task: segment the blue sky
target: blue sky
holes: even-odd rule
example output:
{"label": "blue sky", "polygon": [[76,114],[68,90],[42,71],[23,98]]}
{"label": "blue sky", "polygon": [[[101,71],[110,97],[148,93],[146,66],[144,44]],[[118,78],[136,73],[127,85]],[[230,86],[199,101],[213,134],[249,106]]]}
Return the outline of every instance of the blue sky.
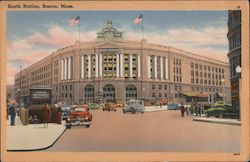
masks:
{"label": "blue sky", "polygon": [[144,37],[149,42],[176,47],[187,51],[214,58],[215,57],[219,60],[228,62],[227,56],[228,48],[228,42],[226,37],[227,29],[227,11],[9,11],[7,14],[7,31],[8,53],[8,69],[11,74],[8,78],[8,82],[13,82],[13,74],[18,70],[20,66],[26,67],[35,62],[48,55],[59,48],[72,45],[78,37],[78,26],[70,26],[69,20],[76,16],[80,16],[80,21],[81,41],[94,40],[96,37],[96,32],[99,32],[105,25],[107,20],[112,20],[115,28],[123,32],[124,39],[133,40],[137,40],[141,39],[141,26],[133,24],[134,19],[141,14],[143,14]]}

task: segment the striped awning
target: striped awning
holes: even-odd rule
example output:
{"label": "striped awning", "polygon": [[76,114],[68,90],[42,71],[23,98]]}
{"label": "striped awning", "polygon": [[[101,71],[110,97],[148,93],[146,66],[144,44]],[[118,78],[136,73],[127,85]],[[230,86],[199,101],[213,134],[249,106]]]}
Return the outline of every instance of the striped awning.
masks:
{"label": "striped awning", "polygon": [[190,91],[182,91],[184,92],[179,92],[182,94],[189,97],[196,97],[198,95],[194,92]]}

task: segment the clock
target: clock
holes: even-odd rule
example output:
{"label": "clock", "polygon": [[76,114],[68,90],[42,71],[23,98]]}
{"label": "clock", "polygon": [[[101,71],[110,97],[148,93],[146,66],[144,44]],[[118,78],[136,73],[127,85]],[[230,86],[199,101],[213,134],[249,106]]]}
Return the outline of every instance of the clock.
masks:
{"label": "clock", "polygon": [[110,31],[105,33],[105,38],[112,39],[114,37],[114,33]]}

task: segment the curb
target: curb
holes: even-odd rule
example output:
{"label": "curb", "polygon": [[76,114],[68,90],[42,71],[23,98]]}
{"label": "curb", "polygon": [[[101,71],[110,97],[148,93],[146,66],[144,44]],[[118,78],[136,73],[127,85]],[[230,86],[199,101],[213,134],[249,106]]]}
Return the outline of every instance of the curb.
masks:
{"label": "curb", "polygon": [[33,149],[28,149],[14,150],[9,150],[7,149],[8,152],[18,152],[33,151],[38,151],[45,150],[53,146],[59,139],[64,133],[67,129],[66,126],[64,130],[62,133],[61,133],[51,145],[45,147]]}
{"label": "curb", "polygon": [[157,110],[147,111],[143,111],[146,113],[153,112],[166,111],[167,111],[167,109],[163,109],[161,110]]}
{"label": "curb", "polygon": [[193,121],[204,122],[206,122],[218,124],[225,124],[230,125],[241,126],[241,123],[239,122],[223,121],[217,121],[213,120],[199,119],[193,118]]}

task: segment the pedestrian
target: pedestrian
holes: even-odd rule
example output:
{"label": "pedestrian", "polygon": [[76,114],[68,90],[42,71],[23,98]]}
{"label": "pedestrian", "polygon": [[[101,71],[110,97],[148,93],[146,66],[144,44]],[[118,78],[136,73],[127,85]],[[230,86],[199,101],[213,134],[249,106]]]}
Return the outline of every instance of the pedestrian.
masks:
{"label": "pedestrian", "polygon": [[199,103],[198,108],[198,113],[200,117],[201,115],[201,105]]}
{"label": "pedestrian", "polygon": [[48,124],[50,120],[51,113],[50,106],[49,108],[48,104],[44,104],[46,105],[42,107],[42,113],[43,117],[44,127],[47,126],[48,128]]}
{"label": "pedestrian", "polygon": [[195,108],[195,115],[198,116],[198,107],[196,103]]}
{"label": "pedestrian", "polygon": [[185,110],[188,117],[189,113],[188,110],[189,112],[188,108],[189,109],[187,105],[185,108]]}
{"label": "pedestrian", "polygon": [[16,105],[15,101],[12,101],[12,102],[9,107],[9,110],[11,118],[11,124],[10,122],[11,126],[15,126],[15,121],[16,113],[16,109],[15,105]]}
{"label": "pedestrian", "polygon": [[185,109],[183,105],[183,103],[180,108],[181,112],[181,116],[184,117]]}

